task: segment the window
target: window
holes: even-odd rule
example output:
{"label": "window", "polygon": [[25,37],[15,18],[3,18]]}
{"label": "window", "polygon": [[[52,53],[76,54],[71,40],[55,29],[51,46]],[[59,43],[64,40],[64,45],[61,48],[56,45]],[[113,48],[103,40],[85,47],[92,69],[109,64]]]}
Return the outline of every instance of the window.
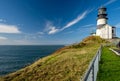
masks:
{"label": "window", "polygon": [[114,29],[112,29],[112,33],[114,33]]}

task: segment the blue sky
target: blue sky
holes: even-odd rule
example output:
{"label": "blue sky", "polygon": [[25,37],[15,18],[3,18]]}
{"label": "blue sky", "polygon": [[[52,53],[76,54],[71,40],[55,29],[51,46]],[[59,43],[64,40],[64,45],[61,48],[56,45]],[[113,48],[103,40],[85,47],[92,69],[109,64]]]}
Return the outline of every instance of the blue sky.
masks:
{"label": "blue sky", "polygon": [[108,18],[108,24],[113,25],[111,26],[116,26],[117,30],[117,36],[120,37],[120,11],[120,0],[0,0],[0,45],[45,45],[50,44],[48,45],[55,44],[69,44],[76,43],[80,41],[84,38],[90,35],[90,33],[96,29],[97,10],[100,6],[104,6],[107,7]]}

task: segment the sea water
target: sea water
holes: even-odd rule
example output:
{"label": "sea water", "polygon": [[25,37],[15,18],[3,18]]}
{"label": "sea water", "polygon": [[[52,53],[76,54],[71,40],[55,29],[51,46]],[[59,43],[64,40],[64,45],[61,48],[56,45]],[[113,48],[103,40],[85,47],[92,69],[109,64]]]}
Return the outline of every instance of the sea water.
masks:
{"label": "sea water", "polygon": [[62,45],[35,45],[37,46],[33,45],[30,45],[26,46],[28,45],[24,46],[26,45],[23,46],[19,45],[21,46],[13,45],[15,46],[8,45],[8,46],[6,45],[4,46],[0,46],[0,75],[2,76],[20,69],[32,63],[40,58],[47,56],[52,53],[56,50],[64,46]]}

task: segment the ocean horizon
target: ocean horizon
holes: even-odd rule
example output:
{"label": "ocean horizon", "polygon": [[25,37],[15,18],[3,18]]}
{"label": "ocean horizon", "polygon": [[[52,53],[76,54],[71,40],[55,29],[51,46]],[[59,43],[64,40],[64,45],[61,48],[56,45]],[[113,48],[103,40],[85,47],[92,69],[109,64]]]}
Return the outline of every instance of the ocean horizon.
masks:
{"label": "ocean horizon", "polygon": [[37,60],[43,57],[47,56],[51,54],[58,49],[62,47],[64,47],[64,45],[0,45],[0,76],[2,76],[16,71],[20,69],[25,67],[26,66],[31,64]]}

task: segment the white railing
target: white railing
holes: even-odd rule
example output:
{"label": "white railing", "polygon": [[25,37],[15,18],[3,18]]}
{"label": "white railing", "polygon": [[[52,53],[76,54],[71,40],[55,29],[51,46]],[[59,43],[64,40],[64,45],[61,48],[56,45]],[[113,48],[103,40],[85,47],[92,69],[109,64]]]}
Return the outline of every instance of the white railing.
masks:
{"label": "white railing", "polygon": [[101,55],[101,47],[100,47],[97,52],[95,56],[90,63],[90,64],[86,72],[83,77],[80,81],[96,81],[97,77],[97,75],[99,68],[99,63]]}

